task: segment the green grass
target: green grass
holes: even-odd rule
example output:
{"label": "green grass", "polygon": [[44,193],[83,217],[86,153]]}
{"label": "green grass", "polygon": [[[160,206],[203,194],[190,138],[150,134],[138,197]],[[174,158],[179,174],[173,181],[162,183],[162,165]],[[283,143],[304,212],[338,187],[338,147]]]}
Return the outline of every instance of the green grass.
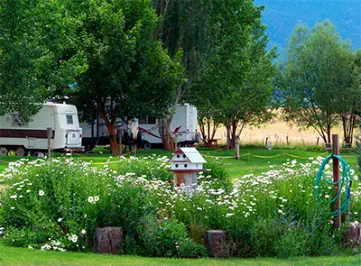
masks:
{"label": "green grass", "polygon": [[[295,150],[289,149],[275,149],[270,151],[262,148],[241,148],[241,160],[234,160],[234,151],[224,150],[221,149],[217,150],[203,148],[199,150],[204,156],[206,160],[208,155],[209,156],[222,158],[233,180],[241,176],[252,173],[259,174],[270,169],[270,165],[280,166],[288,160],[292,160],[295,159],[300,162],[306,162],[311,157],[323,156],[324,157],[328,155],[327,153],[318,151]],[[74,159],[80,159],[86,161],[91,161],[95,163],[104,163],[110,158],[109,150],[102,148],[98,148],[96,153],[92,153],[73,155]],[[160,150],[138,150],[136,154],[138,156],[148,156],[153,154],[171,156],[172,152]],[[341,153],[353,169],[358,169],[357,164],[356,154],[348,152],[349,153]],[[12,156],[8,156],[4,157],[0,157],[0,174],[7,166],[7,162],[16,161],[20,157]],[[258,158],[255,156],[263,156],[267,158]],[[55,154],[55,156],[64,156],[61,154]],[[112,158],[111,161],[116,161],[116,158]],[[279,157],[269,158],[266,157],[278,156]],[[103,154],[99,154],[99,150],[103,152]]]}
{"label": "green grass", "polygon": [[63,253],[51,251],[46,251],[32,250],[21,248],[14,248],[5,246],[0,243],[0,265],[87,265],[110,265],[135,266],[139,265],[156,266],[168,265],[181,266],[193,265],[216,266],[240,265],[245,266],[288,266],[295,265],[323,266],[340,265],[344,266],[353,265],[361,265],[361,256],[328,257],[310,258],[295,258],[283,260],[281,259],[198,259],[178,259],[156,258],[152,258],[129,256],[117,256],[67,252]]}

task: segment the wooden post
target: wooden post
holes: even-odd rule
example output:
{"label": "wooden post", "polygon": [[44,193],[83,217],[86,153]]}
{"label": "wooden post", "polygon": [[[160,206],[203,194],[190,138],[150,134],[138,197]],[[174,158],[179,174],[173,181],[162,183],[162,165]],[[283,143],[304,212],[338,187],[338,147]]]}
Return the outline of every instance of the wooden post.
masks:
{"label": "wooden post", "polygon": [[51,158],[51,140],[52,128],[48,127],[47,130],[48,147],[48,158]]}
{"label": "wooden post", "polygon": [[[333,182],[337,182],[341,179],[340,178],[339,159],[333,158]],[[332,154],[337,155],[339,155],[340,148],[339,145],[339,135],[337,134],[333,134],[332,137]],[[337,229],[341,227],[341,216],[339,215],[335,217],[335,221],[334,225],[335,229]],[[339,210],[341,205],[340,202],[340,198],[341,197],[337,198],[334,204],[334,210]],[[336,184],[334,187],[334,192],[336,196],[340,188],[340,184]]]}
{"label": "wooden post", "polygon": [[122,154],[122,129],[120,128],[118,128],[119,140],[119,153]]}
{"label": "wooden post", "polygon": [[235,155],[235,159],[238,160],[240,159],[240,146],[239,148],[240,144],[240,139],[238,135],[235,140],[235,151],[234,149]]}

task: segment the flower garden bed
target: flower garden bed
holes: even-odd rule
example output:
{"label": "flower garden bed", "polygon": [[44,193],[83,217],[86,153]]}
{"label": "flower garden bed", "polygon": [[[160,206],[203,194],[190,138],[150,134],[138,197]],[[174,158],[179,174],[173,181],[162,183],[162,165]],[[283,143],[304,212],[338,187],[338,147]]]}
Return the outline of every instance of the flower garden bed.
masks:
{"label": "flower garden bed", "polygon": [[[171,183],[172,175],[168,170],[167,157],[150,156],[141,159],[135,158],[122,158],[117,162],[111,162],[99,168],[89,162],[74,161],[70,158],[64,159],[38,160],[30,162],[23,160],[13,165],[0,176],[9,180],[10,185],[7,191],[1,195],[0,224],[3,240],[7,245],[27,247],[36,249],[66,251],[70,250],[87,251],[92,250],[94,233],[97,227],[122,227],[124,231],[120,254],[173,257],[203,257],[207,255],[204,243],[207,230],[225,230],[227,235],[227,246],[230,256],[243,257],[266,257],[313,256],[339,254],[341,246],[340,231],[333,231],[328,213],[330,209],[329,198],[333,190],[327,186],[322,187],[322,200],[316,200],[313,193],[314,176],[322,158],[312,159],[300,165],[294,160],[283,165],[281,169],[272,168],[259,176],[245,175],[232,185],[221,159],[212,161],[204,166],[212,170],[204,175],[199,176],[199,184],[196,195],[188,198],[182,191],[174,189]],[[353,190],[352,215],[351,219],[357,219],[361,208],[359,201],[359,187],[357,183]]]}

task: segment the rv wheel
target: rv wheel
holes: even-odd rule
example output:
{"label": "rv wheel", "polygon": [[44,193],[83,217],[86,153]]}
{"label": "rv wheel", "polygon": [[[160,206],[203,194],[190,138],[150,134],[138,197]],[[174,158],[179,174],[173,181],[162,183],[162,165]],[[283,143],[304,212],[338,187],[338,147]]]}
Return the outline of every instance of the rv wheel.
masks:
{"label": "rv wheel", "polygon": [[6,147],[0,147],[0,156],[7,156],[8,155],[8,151]]}
{"label": "rv wheel", "polygon": [[146,150],[150,150],[151,148],[151,144],[148,142],[147,141],[144,145],[144,149]]}
{"label": "rv wheel", "polygon": [[18,147],[16,150],[16,155],[19,156],[25,156],[25,152],[26,153],[24,148],[22,147]]}

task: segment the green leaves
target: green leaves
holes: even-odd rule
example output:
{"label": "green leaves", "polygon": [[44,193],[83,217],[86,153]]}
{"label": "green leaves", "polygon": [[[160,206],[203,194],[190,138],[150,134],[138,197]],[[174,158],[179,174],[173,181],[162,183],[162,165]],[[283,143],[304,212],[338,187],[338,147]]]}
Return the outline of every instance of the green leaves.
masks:
{"label": "green leaves", "polygon": [[149,1],[140,0],[132,1],[87,1],[87,6],[81,10],[87,15],[78,18],[82,21],[82,25],[78,30],[81,34],[80,46],[86,55],[89,66],[88,70],[78,78],[79,88],[79,94],[86,95],[86,99],[81,99],[81,102],[87,104],[89,108],[97,107],[103,110],[98,112],[105,119],[110,118],[109,122],[114,121],[116,117],[139,117],[145,114],[155,113],[159,116],[166,110],[171,99],[175,92],[176,84],[178,84],[182,73],[180,65],[169,58],[159,41],[154,40],[153,35],[158,19],[151,7]]}
{"label": "green leaves", "polygon": [[312,127],[316,129],[325,142],[330,142],[330,132],[331,128],[338,120],[338,114],[344,109],[346,102],[351,101],[349,97],[347,101],[343,101],[344,97],[352,95],[347,91],[353,86],[353,69],[354,61],[351,46],[348,42],[342,41],[335,28],[329,21],[325,22],[318,24],[311,30],[304,26],[297,26],[290,38],[288,52],[288,61],[283,74],[283,87],[285,94],[286,119],[295,121],[301,126],[308,127]]}
{"label": "green leaves", "polygon": [[11,112],[18,112],[23,119],[27,120],[38,111],[39,106],[57,87],[66,85],[74,82],[74,77],[86,69],[83,54],[76,51],[76,40],[75,32],[77,21],[70,17],[61,3],[65,1],[21,0],[15,2],[9,0],[5,0],[0,2],[0,28],[2,33],[0,40],[0,114]]}

